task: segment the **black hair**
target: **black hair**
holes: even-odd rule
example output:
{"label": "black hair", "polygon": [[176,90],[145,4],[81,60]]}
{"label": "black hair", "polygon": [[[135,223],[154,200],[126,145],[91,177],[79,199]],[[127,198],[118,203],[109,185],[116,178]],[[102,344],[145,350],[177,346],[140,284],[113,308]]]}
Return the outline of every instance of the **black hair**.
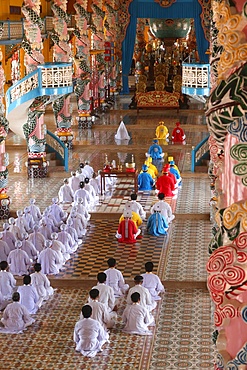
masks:
{"label": "black hair", "polygon": [[37,272],[41,271],[41,264],[39,263],[35,263],[34,266],[34,270]]}
{"label": "black hair", "polygon": [[84,318],[88,318],[90,317],[92,313],[92,309],[90,305],[86,305],[82,307],[82,313]]}
{"label": "black hair", "polygon": [[152,262],[146,262],[145,264],[145,268],[146,272],[152,272],[153,270],[153,268],[154,266]]}
{"label": "black hair", "polygon": [[135,292],[131,294],[131,298],[132,302],[137,303],[140,299],[140,294],[137,292]]}
{"label": "black hair", "polygon": [[8,265],[7,261],[1,261],[0,264],[0,269],[2,270],[6,270],[8,266]]}
{"label": "black hair", "polygon": [[108,266],[110,267],[114,267],[116,264],[116,259],[112,258],[109,258],[107,262]]}
{"label": "black hair", "polygon": [[143,277],[141,275],[137,275],[136,277],[135,275],[134,281],[137,282],[138,282],[138,283],[143,281]]}
{"label": "black hair", "polygon": [[165,197],[164,193],[159,193],[158,195],[158,199],[163,200]]}
{"label": "black hair", "polygon": [[20,300],[20,296],[19,292],[14,292],[12,296],[12,300],[15,302],[18,302]]}
{"label": "black hair", "polygon": [[93,289],[91,289],[89,293],[89,295],[92,299],[96,299],[99,295],[99,290],[95,288]]}
{"label": "black hair", "polygon": [[103,272],[99,273],[98,272],[97,279],[100,283],[104,283],[106,281],[107,275]]}
{"label": "black hair", "polygon": [[137,199],[137,195],[138,194],[134,193],[132,194],[131,195],[131,200],[136,200]]}
{"label": "black hair", "polygon": [[31,283],[31,279],[30,275],[24,275],[23,280],[23,284],[26,285],[27,285]]}
{"label": "black hair", "polygon": [[89,182],[89,178],[87,177],[85,177],[84,181],[87,185]]}
{"label": "black hair", "polygon": [[85,184],[83,181],[81,182],[80,183],[80,187],[81,189],[84,188]]}

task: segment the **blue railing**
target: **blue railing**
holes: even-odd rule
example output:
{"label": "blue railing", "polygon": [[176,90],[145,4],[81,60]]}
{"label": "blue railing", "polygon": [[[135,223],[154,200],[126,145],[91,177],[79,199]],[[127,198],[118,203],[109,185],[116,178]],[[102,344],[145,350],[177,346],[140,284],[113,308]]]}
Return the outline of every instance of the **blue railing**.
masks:
{"label": "blue railing", "polygon": [[65,145],[56,135],[51,132],[47,130],[46,140],[46,144],[48,147],[50,152],[54,152],[56,154],[56,158],[60,160],[61,160],[66,172],[68,172],[69,168],[69,153],[68,149]]}
{"label": "blue railing", "polygon": [[30,100],[34,99],[39,96],[50,95],[62,95],[74,92],[73,91],[72,72],[72,64],[68,63],[46,63],[38,66],[37,65],[37,69],[17,82],[7,90],[6,95],[6,112],[7,116],[16,108]]}
{"label": "blue railing", "polygon": [[186,63],[182,62],[182,94],[192,95],[209,96],[210,94],[210,64],[190,63]]}
{"label": "blue railing", "polygon": [[191,158],[191,172],[195,172],[195,167],[206,153],[209,151],[209,146],[208,141],[209,135],[201,141],[196,147],[192,147]]}

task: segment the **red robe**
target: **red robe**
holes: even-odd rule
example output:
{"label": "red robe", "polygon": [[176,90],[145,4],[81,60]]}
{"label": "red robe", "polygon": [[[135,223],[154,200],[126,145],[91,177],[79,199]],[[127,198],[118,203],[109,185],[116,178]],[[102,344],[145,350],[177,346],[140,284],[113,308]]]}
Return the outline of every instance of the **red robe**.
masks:
{"label": "red robe", "polygon": [[185,136],[184,132],[182,128],[178,126],[179,127],[174,128],[172,134],[172,140],[175,144],[175,142],[180,143],[184,142]]}
{"label": "red robe", "polygon": [[122,235],[122,236],[118,241],[122,243],[135,243],[136,241],[136,239],[134,237],[138,230],[135,223],[130,219],[125,219],[121,221],[118,228],[118,233]]}
{"label": "red robe", "polygon": [[167,175],[169,174],[165,174],[158,178],[156,185],[156,189],[159,190],[159,193],[164,193],[165,197],[172,197],[174,196],[173,192],[175,189],[174,181]]}

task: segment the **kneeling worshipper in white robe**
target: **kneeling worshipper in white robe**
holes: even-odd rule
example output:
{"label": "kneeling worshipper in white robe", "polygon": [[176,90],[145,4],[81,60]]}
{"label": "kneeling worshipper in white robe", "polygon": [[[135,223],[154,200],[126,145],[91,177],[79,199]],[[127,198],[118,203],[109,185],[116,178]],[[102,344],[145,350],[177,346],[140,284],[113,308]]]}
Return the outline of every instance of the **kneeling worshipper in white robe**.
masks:
{"label": "kneeling worshipper in white robe", "polygon": [[3,311],[10,302],[8,301],[10,300],[5,299],[2,294],[0,290],[0,311]]}
{"label": "kneeling worshipper in white robe", "polygon": [[118,298],[122,296],[127,292],[129,288],[129,284],[126,284],[121,271],[116,268],[116,260],[113,258],[109,258],[107,262],[109,268],[103,272],[107,275],[106,284],[107,285],[113,288],[115,298]]}
{"label": "kneeling worshipper in white robe", "polygon": [[24,210],[24,212],[23,216],[26,222],[27,226],[27,232],[30,233],[31,233],[35,224],[35,222],[32,216],[30,211],[30,207],[25,207]]}
{"label": "kneeling worshipper in white robe", "polygon": [[[87,209],[84,205],[83,203],[83,199],[80,197],[79,197],[76,202],[73,203],[72,207],[71,212],[75,210],[78,213],[85,219],[85,222],[89,221],[91,216]],[[87,226],[87,223],[86,224]]]}
{"label": "kneeling worshipper in white robe", "polygon": [[51,249],[52,249],[57,252],[59,259],[60,263],[59,266],[60,270],[65,263],[70,257],[70,256],[66,251],[65,246],[61,242],[57,240],[58,238],[58,234],[56,233],[52,233],[51,237],[52,239],[52,244]]}
{"label": "kneeling worshipper in white robe", "polygon": [[60,230],[57,234],[58,236],[57,240],[61,242],[64,246],[66,250],[66,254],[67,252],[70,256],[70,254],[74,253],[77,248],[77,247],[73,241],[73,240],[70,234],[65,230],[66,226],[67,225],[63,224],[60,226]]}
{"label": "kneeling worshipper in white robe", "polygon": [[73,193],[73,196],[77,189],[78,190],[80,186],[80,179],[76,176],[76,172],[74,171],[71,172],[71,176],[68,180],[68,183]]}
{"label": "kneeling worshipper in white robe", "polygon": [[77,250],[78,245],[82,243],[82,242],[83,241],[79,240],[78,235],[76,230],[73,226],[73,220],[70,218],[68,218],[65,225],[65,231],[66,231],[71,235],[73,242],[76,247]]}
{"label": "kneeling worshipper in white robe", "polygon": [[89,194],[90,198],[90,208],[95,207],[93,206],[99,202],[99,198],[96,193],[94,187],[90,184],[90,180],[87,176],[84,181],[85,183],[85,190],[87,190]]}
{"label": "kneeling worshipper in white robe", "polygon": [[4,325],[4,328],[0,328],[0,332],[3,333],[11,333],[16,334],[20,333],[35,322],[35,321],[30,315],[28,311],[25,306],[24,306],[19,302],[20,300],[20,295],[18,292],[14,292],[12,297],[13,303],[10,303],[5,309],[3,313],[3,316],[1,320],[3,325]]}
{"label": "kneeling worshipper in white robe", "polygon": [[35,314],[38,310],[41,304],[41,300],[39,298],[36,288],[31,285],[31,279],[30,275],[25,275],[23,278],[23,285],[18,287],[17,291],[20,295],[20,303],[25,306],[30,314]]}
{"label": "kneeling worshipper in white robe", "polygon": [[11,299],[16,286],[16,281],[12,273],[11,273],[7,271],[8,267],[8,265],[7,261],[1,261],[0,264],[0,291],[5,299]]}
{"label": "kneeling worshipper in white robe", "polygon": [[161,293],[165,292],[165,289],[158,276],[152,272],[154,267],[152,262],[147,262],[146,261],[145,266],[146,273],[145,273],[141,275],[143,278],[143,287],[147,288],[149,291],[151,295],[152,299],[156,301],[161,299],[160,294]]}
{"label": "kneeling worshipper in white robe", "polygon": [[135,292],[131,294],[131,298],[132,304],[127,306],[124,310],[122,317],[123,322],[125,325],[123,329],[124,332],[131,334],[148,335],[152,335],[152,332],[147,328],[150,324],[150,316],[148,310],[144,307],[140,305],[140,294],[137,292]]}
{"label": "kneeling worshipper in white robe", "polygon": [[84,220],[81,215],[76,212],[75,209],[72,211],[71,211],[70,215],[68,218],[68,220],[71,219],[73,223],[73,225],[72,225],[75,229],[77,233],[79,239],[83,238],[83,237],[86,233],[87,232],[86,228],[87,224]]}
{"label": "kneeling worshipper in white robe", "polygon": [[73,338],[76,345],[76,351],[81,353],[83,355],[89,357],[95,357],[97,353],[102,351],[102,347],[109,339],[109,335],[104,329],[99,322],[91,318],[92,313],[92,309],[90,305],[86,305],[82,307],[82,311],[83,319],[79,320],[75,325]]}
{"label": "kneeling worshipper in white robe", "polygon": [[64,183],[60,188],[58,194],[59,202],[62,203],[67,203],[71,204],[73,201],[74,194],[70,186],[69,187],[69,182],[67,178],[66,177],[63,181]]}
{"label": "kneeling worshipper in white robe", "polygon": [[52,227],[52,226],[49,222],[47,225],[47,221],[44,217],[40,222],[39,230],[37,231],[43,235],[46,240],[51,239],[51,233],[53,232]]}
{"label": "kneeling worshipper in white robe", "polygon": [[[103,272],[99,273],[98,272],[97,278],[98,282],[97,285],[92,288],[93,289],[98,289],[99,291],[99,302],[104,303],[107,308],[108,312],[112,312],[115,308],[115,299],[114,292],[113,288],[105,284],[106,283],[107,275]],[[89,301],[90,303],[90,298]]]}
{"label": "kneeling worshipper in white robe", "polygon": [[36,288],[37,293],[39,297],[40,304],[54,294],[54,289],[51,287],[50,282],[46,275],[41,272],[41,265],[40,263],[36,263],[35,265],[34,263],[34,268],[35,272],[30,275],[31,279],[31,282],[32,286]]}
{"label": "kneeling worshipper in white robe", "polygon": [[[106,306],[103,303],[99,302],[99,290],[95,288],[90,290],[88,303],[92,308],[92,315],[91,317],[99,322],[105,330],[107,333],[107,330],[113,328],[117,317],[117,313],[113,311],[111,312],[108,311]],[[82,320],[82,313],[80,317]]]}
{"label": "kneeling worshipper in white robe", "polygon": [[146,213],[143,208],[141,204],[138,202],[137,201],[137,195],[138,194],[134,193],[132,194],[131,195],[131,200],[127,202],[126,203],[124,209],[129,210],[136,213],[140,216],[142,220],[145,220],[146,218]]}
{"label": "kneeling worshipper in white robe", "polygon": [[39,253],[44,249],[45,245],[46,238],[45,238],[43,234],[39,232],[39,225],[34,225],[33,230],[34,231],[30,234],[29,235],[29,241],[34,245],[36,249]]}
{"label": "kneeling worshipper in white robe", "polygon": [[42,268],[41,270],[43,274],[48,274],[55,275],[59,273],[59,269],[60,261],[58,255],[54,250],[50,248],[52,245],[52,241],[50,240],[46,240],[45,244],[45,248],[40,254],[38,258],[37,262],[41,264]]}
{"label": "kneeling worshipper in white robe", "polygon": [[65,220],[65,213],[61,207],[58,203],[58,198],[56,197],[57,198],[52,198],[52,204],[49,208],[49,210],[52,215],[55,219],[58,226],[60,226]]}
{"label": "kneeling worshipper in white robe", "polygon": [[36,203],[36,200],[32,198],[31,198],[29,202],[30,202],[30,206],[29,207],[31,216],[32,215],[34,222],[38,223],[41,219],[42,217],[40,209],[35,203]]}
{"label": "kneeling worshipper in white robe", "polygon": [[27,232],[28,234],[29,228],[27,222],[23,215],[23,211],[21,210],[17,210],[16,215],[17,213],[17,218],[15,220],[15,224],[18,228],[19,227],[21,235]]}
{"label": "kneeling worshipper in white robe", "polygon": [[164,193],[159,193],[158,196],[159,201],[154,204],[151,208],[150,213],[152,214],[156,212],[160,212],[165,218],[166,219],[168,224],[172,222],[175,217],[172,212],[171,206],[165,201],[165,197]]}
{"label": "kneeling worshipper in white robe", "polygon": [[4,236],[3,232],[0,232],[0,261],[7,261],[7,258],[11,250],[10,249],[7,243],[3,240],[3,236]]}
{"label": "kneeling worshipper in white robe", "polygon": [[129,289],[129,291],[127,297],[127,304],[130,305],[132,304],[131,295],[132,293],[137,292],[140,294],[140,305],[144,307],[148,310],[149,314],[149,325],[153,325],[154,323],[154,319],[151,313],[151,311],[155,309],[157,304],[157,302],[152,300],[151,296],[148,290],[142,286],[143,281],[143,277],[141,275],[137,275],[134,279],[135,284],[136,285]]}
{"label": "kneeling worshipper in white robe", "polygon": [[9,230],[15,235],[16,239],[20,240],[21,238],[21,233],[20,229],[15,223],[15,219],[12,217],[10,217],[8,221],[10,226]]}
{"label": "kneeling worshipper in white robe", "polygon": [[4,223],[3,226],[3,236],[2,240],[5,241],[8,245],[11,251],[15,249],[15,243],[17,240],[17,239],[14,234],[10,230],[10,225],[8,223]]}
{"label": "kneeling worshipper in white robe", "polygon": [[30,259],[34,262],[37,260],[38,254],[39,254],[37,250],[33,244],[29,239],[29,235],[28,233],[24,233],[23,235],[22,233],[22,250],[24,250],[28,255]]}
{"label": "kneeling worshipper in white robe", "polygon": [[19,275],[19,276],[27,274],[32,262],[26,252],[21,249],[22,245],[22,243],[19,239],[16,243],[16,249],[10,252],[9,257],[8,255],[7,261],[9,265],[9,271],[14,275]]}

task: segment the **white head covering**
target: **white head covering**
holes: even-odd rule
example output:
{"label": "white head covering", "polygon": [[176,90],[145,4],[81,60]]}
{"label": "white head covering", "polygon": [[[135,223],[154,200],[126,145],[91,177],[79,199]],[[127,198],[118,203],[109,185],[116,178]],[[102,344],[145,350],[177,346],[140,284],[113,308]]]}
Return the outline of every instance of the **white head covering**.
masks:
{"label": "white head covering", "polygon": [[55,197],[53,199],[52,197],[52,201],[54,204],[58,203],[58,199],[59,198]]}
{"label": "white head covering", "polygon": [[70,217],[67,221],[67,225],[72,226],[73,225],[73,221]]}
{"label": "white head covering", "polygon": [[19,240],[15,242],[15,247],[17,248],[21,248],[22,246],[22,242]]}
{"label": "white head covering", "polygon": [[60,230],[63,230],[61,231],[65,230],[66,226],[65,224],[61,224],[60,226]]}
{"label": "white head covering", "polygon": [[24,210],[24,212],[25,214],[30,212],[30,208],[29,207],[25,207]]}
{"label": "white head covering", "polygon": [[35,224],[33,227],[33,230],[36,231],[39,229],[39,225]]}
{"label": "white head covering", "polygon": [[58,238],[58,234],[55,232],[54,231],[51,235],[51,237],[54,241],[55,240]]}
{"label": "white head covering", "polygon": [[126,210],[126,208],[123,213],[124,218],[131,218],[132,216],[132,212],[130,210]]}
{"label": "white head covering", "polygon": [[17,210],[16,214],[18,215],[16,216],[22,216],[23,215],[23,211],[21,210]]}
{"label": "white head covering", "polygon": [[14,225],[15,223],[15,219],[12,217],[9,218],[9,223],[10,225]]}
{"label": "white head covering", "polygon": [[48,248],[51,246],[52,242],[51,240],[46,240],[45,243],[45,247]]}
{"label": "white head covering", "polygon": [[31,203],[29,204],[33,204],[37,201],[33,198],[31,198],[29,202]]}

